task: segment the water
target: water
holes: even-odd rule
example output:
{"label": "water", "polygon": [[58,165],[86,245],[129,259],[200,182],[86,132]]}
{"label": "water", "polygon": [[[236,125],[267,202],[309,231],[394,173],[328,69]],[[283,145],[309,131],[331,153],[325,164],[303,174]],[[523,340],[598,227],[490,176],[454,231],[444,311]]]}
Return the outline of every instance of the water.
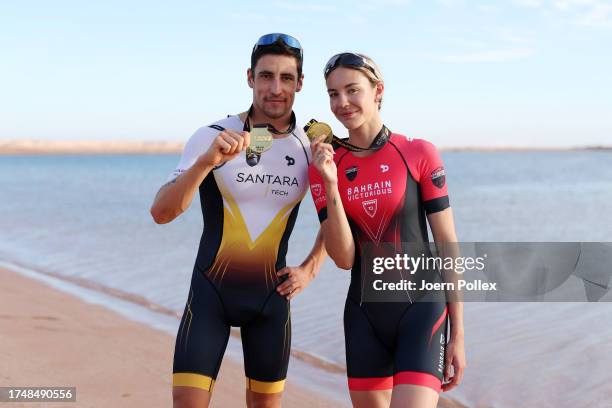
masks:
{"label": "water", "polygon": [[[169,225],[156,225],[148,213],[156,191],[177,163],[178,155],[84,156],[30,156],[0,157],[0,259],[12,261],[31,268],[89,281],[138,296],[150,302],[180,313],[183,308],[202,228],[202,221],[197,196],[187,212]],[[612,304],[478,304],[465,305],[466,348],[469,366],[462,386],[448,395],[470,406],[479,407],[516,407],[519,396],[522,406],[555,407],[609,407],[608,367],[612,361]],[[612,152],[597,152],[443,153],[458,236],[461,241],[612,241]],[[340,368],[344,367],[344,343],[342,329],[342,311],[350,273],[338,270],[328,261],[309,288],[292,302],[293,348]],[[318,228],[318,221],[309,196],[303,203],[290,243],[288,265],[300,263],[309,251]]]}

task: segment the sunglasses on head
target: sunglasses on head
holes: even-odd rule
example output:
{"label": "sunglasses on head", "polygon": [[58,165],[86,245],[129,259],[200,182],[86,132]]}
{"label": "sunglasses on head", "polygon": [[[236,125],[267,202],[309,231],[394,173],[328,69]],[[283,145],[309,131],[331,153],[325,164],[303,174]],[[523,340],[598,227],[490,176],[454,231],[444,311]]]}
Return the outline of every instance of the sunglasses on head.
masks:
{"label": "sunglasses on head", "polygon": [[331,57],[327,63],[324,69],[324,77],[327,78],[331,72],[335,69],[340,66],[344,66],[356,68],[366,68],[373,74],[376,79],[380,79],[380,78],[376,70],[363,56],[354,53],[345,53],[337,54]]}
{"label": "sunglasses on head", "polygon": [[286,45],[291,48],[299,51],[300,60],[303,56],[303,53],[301,45],[299,41],[295,38],[289,35],[281,33],[270,33],[260,37],[254,46],[252,54],[260,47],[269,46],[275,43],[280,40]]}

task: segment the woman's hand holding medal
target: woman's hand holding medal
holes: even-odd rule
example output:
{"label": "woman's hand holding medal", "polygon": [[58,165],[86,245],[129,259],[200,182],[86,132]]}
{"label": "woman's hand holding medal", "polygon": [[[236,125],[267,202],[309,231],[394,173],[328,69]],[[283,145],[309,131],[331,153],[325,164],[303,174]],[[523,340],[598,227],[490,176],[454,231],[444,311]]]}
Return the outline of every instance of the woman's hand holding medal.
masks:
{"label": "woman's hand holding medal", "polygon": [[334,137],[331,127],[328,124],[311,119],[306,125],[304,129],[308,138],[311,142],[311,150],[314,165],[320,173],[325,183],[330,184],[337,183],[337,172],[335,163],[333,160],[334,150],[331,144]]}
{"label": "woman's hand holding medal", "polygon": [[337,168],[333,158],[335,153],[331,144],[324,142],[328,138],[328,134],[323,134],[312,140],[311,148],[314,166],[315,166],[321,175],[326,185],[337,184]]}

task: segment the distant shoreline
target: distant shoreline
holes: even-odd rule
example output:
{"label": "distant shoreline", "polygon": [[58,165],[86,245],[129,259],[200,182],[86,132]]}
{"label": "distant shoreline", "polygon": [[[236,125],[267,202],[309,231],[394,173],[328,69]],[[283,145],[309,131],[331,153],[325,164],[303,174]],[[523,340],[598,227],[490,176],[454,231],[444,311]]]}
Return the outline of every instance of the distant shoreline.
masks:
{"label": "distant shoreline", "polygon": [[492,147],[482,146],[480,147],[442,147],[438,149],[443,152],[563,152],[586,151],[612,151],[612,146],[585,146],[563,147],[556,147],[552,146],[548,147],[532,147],[518,146],[514,147],[510,146],[504,147]]}
{"label": "distant shoreline", "polygon": [[178,142],[150,141],[59,141],[37,140],[0,140],[0,155],[33,155],[100,154],[179,154],[183,151],[184,143]]}
{"label": "distant shoreline", "polygon": [[[0,140],[0,155],[63,155],[98,154],[102,155],[113,154],[181,154],[185,143],[180,142],[158,141],[62,141],[37,140]],[[612,151],[612,146],[541,147],[509,146],[504,147],[480,146],[452,147],[439,147],[440,152],[562,152],[585,151]]]}

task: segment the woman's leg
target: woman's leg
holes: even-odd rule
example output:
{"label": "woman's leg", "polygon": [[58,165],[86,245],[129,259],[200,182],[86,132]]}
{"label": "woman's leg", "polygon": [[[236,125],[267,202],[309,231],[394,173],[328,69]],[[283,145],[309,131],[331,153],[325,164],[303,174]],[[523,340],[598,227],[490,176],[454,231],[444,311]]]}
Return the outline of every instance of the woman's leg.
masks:
{"label": "woman's leg", "polygon": [[406,384],[401,384],[394,387],[393,390],[391,399],[390,408],[411,408],[415,407],[422,408],[436,408],[439,397],[439,394],[431,388],[425,386],[421,386]]}
{"label": "woman's leg", "polygon": [[355,408],[388,408],[391,398],[391,391],[393,387],[393,357],[387,345],[383,344],[367,314],[358,303],[348,297],[345,304],[344,319],[346,359],[349,389],[352,403]]}
{"label": "woman's leg", "polygon": [[388,408],[391,400],[392,392],[391,390],[379,390],[377,391],[350,391],[350,395],[352,404],[354,408]]}
{"label": "woman's leg", "polygon": [[407,309],[399,323],[397,346],[395,353],[395,371],[393,381],[394,386],[391,402],[391,408],[405,407],[432,408],[436,407],[441,389],[443,377],[446,342],[447,316],[446,304],[442,302],[429,302],[421,301],[413,304]]}

